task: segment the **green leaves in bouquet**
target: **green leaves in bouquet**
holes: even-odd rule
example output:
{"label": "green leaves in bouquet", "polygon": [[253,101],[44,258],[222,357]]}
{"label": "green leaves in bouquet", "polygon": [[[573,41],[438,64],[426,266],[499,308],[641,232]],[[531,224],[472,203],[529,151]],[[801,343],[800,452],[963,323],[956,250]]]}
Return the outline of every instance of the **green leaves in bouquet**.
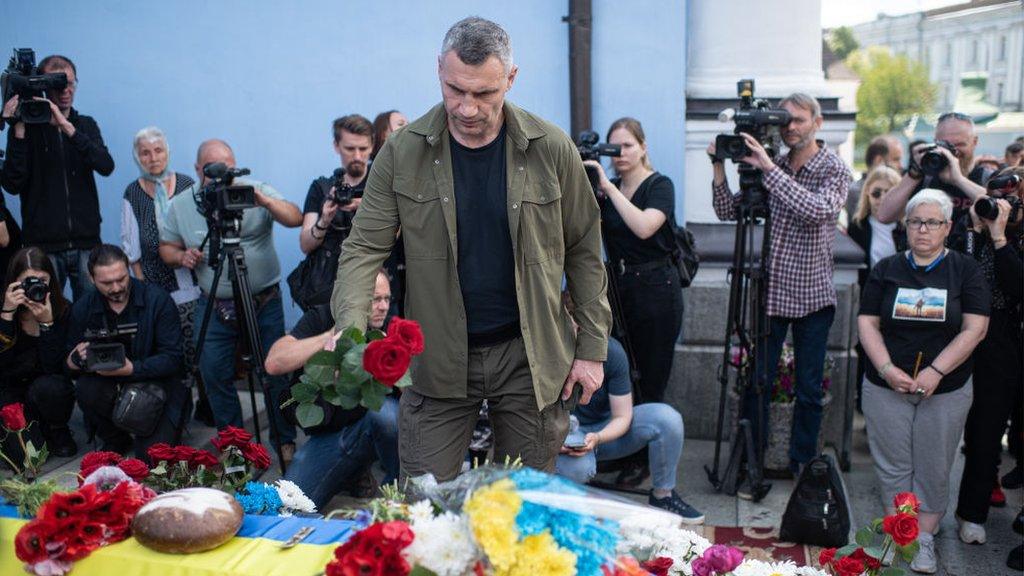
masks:
{"label": "green leaves in bouquet", "polygon": [[876,532],[871,526],[865,526],[858,530],[855,535],[855,541],[857,545],[866,549],[872,546]]}
{"label": "green leaves in bouquet", "polygon": [[411,576],[438,576],[435,572],[421,566],[415,566],[408,575]]}
{"label": "green leaves in bouquet", "polygon": [[374,411],[379,411],[383,404],[384,400],[390,390],[383,385],[371,379],[363,381],[360,385],[362,396],[360,404],[369,410]]}

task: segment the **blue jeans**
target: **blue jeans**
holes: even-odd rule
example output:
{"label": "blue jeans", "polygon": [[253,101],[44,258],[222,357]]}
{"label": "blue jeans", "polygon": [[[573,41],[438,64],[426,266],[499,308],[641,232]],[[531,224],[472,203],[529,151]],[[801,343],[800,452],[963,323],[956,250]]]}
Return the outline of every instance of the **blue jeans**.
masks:
{"label": "blue jeans", "polygon": [[[595,477],[597,461],[613,460],[631,455],[645,448],[649,448],[649,458],[653,489],[670,490],[676,488],[676,475],[684,440],[684,427],[680,413],[665,403],[646,403],[633,407],[633,417],[629,430],[621,438],[599,445],[595,450],[580,456],[560,454],[556,461],[556,473],[581,484]],[[592,424],[581,424],[580,429],[585,433],[595,432],[604,428],[609,421]]]}
{"label": "blue jeans", "polygon": [[360,473],[378,457],[386,474],[384,484],[392,482],[398,477],[399,469],[398,442],[398,401],[388,396],[379,412],[369,411],[363,418],[339,431],[311,436],[296,453],[284,479],[295,482],[320,510],[342,489],[357,480]]}
{"label": "blue jeans", "polygon": [[63,251],[49,252],[48,256],[56,272],[56,281],[62,292],[66,278],[70,284],[74,301],[78,301],[80,297],[93,287],[88,270],[88,259],[91,249],[72,249]]}
{"label": "blue jeans", "polygon": [[[778,364],[789,327],[792,326],[795,365],[796,395],[791,436],[790,453],[791,462],[805,464],[817,455],[817,444],[822,418],[822,384],[828,333],[834,318],[835,306],[829,306],[800,318],[769,317],[769,334],[766,340],[766,346],[760,350],[757,367],[759,376],[748,390],[744,399],[744,416],[751,420],[753,434],[756,443],[759,428],[762,448],[767,443],[769,411],[772,385],[778,370]],[[763,387],[762,405],[758,408],[756,387],[760,383]]]}
{"label": "blue jeans", "polygon": [[[240,327],[222,322],[215,308],[211,316],[200,358],[200,369],[217,428],[228,426],[242,427],[242,411],[234,383],[235,369],[235,349]],[[281,443],[293,443],[296,436],[295,428],[283,419],[279,407],[288,388],[286,377],[266,375],[264,380],[269,393],[264,398],[266,413],[275,421]],[[259,309],[257,318],[264,358],[274,342],[284,335],[284,318],[281,298],[279,294]],[[195,317],[200,325],[209,299],[204,295],[199,299]],[[197,347],[200,332],[197,328],[196,333]]]}

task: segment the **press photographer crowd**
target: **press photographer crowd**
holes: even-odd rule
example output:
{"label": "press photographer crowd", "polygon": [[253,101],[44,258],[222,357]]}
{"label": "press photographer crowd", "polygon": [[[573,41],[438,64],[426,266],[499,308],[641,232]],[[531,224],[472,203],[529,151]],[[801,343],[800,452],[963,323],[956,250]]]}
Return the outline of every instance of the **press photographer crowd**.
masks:
{"label": "press photographer crowd", "polygon": [[[644,492],[650,505],[675,513],[685,524],[703,524],[704,514],[686,502],[677,474],[684,444],[683,418],[666,400],[683,319],[683,293],[698,270],[693,238],[675,219],[677,193],[672,180],[652,167],[644,126],[630,116],[573,140],[560,128],[506,100],[517,74],[508,33],[491,21],[468,17],[449,28],[437,59],[442,101],[415,120],[391,109],[370,119],[354,112],[329,125],[339,165],[312,179],[301,208],[236,156],[230,143],[207,133],[189,170],[159,127],[141,127],[132,140],[135,172],[123,190],[119,238],[101,238],[99,177],[110,177],[116,170],[97,121],[74,108],[79,74],[71,58],[17,49],[2,79],[6,148],[0,186],[20,200],[20,218],[7,211],[0,194],[0,269],[4,274],[0,326],[0,407],[19,402],[34,425],[26,433],[55,456],[72,457],[86,444],[148,461],[153,444],[178,444],[193,418],[221,429],[244,426],[239,390],[251,405],[257,433],[267,432],[283,473],[321,508],[340,493],[364,498],[395,480],[431,474],[440,482],[458,477],[478,457],[521,464],[597,485],[599,472],[618,472],[611,488]],[[858,177],[818,136],[824,121],[818,100],[799,91],[772,103],[756,96],[753,79],[738,84],[740,105],[721,114],[736,127],[707,146],[715,177],[707,189],[719,220],[737,222],[721,376],[716,452],[707,476],[716,489],[758,502],[769,490],[763,459],[771,432],[770,403],[784,350],[792,349],[794,408],[785,476],[808,482],[828,476],[834,465],[819,456],[828,334],[837,312],[833,249],[840,233],[863,249],[857,327],[857,398],[884,502],[911,491],[920,499],[920,545],[910,565],[919,574],[937,571],[935,534],[951,500],[950,475],[960,447],[966,460],[955,507],[961,541],[974,545],[1011,526],[986,525],[989,510],[1024,485],[1024,345],[1022,248],[1024,136],[1007,147],[1004,159],[980,158],[973,119],[956,111],[939,115],[932,143],[881,135],[866,146],[866,172]],[[348,328],[387,332],[407,319],[417,322],[423,336],[409,386],[391,388],[378,410],[317,397],[309,409],[292,392],[313,356],[336,346]],[[300,262],[281,262],[273,241],[276,227],[299,228]],[[739,391],[739,414],[728,453],[722,454],[728,389]],[[282,280],[304,315],[286,327]],[[84,417],[86,436],[68,426],[77,403]],[[1015,467],[999,476],[1005,435]],[[2,451],[18,455],[23,447],[7,434]],[[1023,551],[1018,545],[1008,563],[1020,571]],[[727,179],[727,162],[739,169],[735,187]]]}

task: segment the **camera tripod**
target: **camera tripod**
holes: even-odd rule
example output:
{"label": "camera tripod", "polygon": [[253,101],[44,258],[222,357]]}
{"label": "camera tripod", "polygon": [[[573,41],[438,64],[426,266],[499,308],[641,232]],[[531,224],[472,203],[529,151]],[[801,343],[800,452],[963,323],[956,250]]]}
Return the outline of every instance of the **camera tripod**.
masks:
{"label": "camera tripod", "polygon": [[257,310],[249,281],[244,252],[240,242],[241,215],[219,222],[208,218],[208,234],[204,242],[209,241],[211,249],[210,264],[214,271],[197,343],[195,364],[199,366],[204,343],[215,303],[216,290],[226,261],[229,268],[229,276],[240,328],[240,335],[243,350],[242,363],[247,366],[247,381],[253,418],[254,434],[257,443],[262,443],[256,396],[257,383],[264,396],[264,401],[268,409],[270,439],[278,458],[281,474],[286,472],[280,441],[280,433],[271,412],[277,401],[273,396],[266,382],[263,348],[259,330]]}
{"label": "camera tripod", "polygon": [[[767,280],[766,264],[769,260],[771,222],[767,202],[767,193],[761,182],[761,171],[744,164],[740,164],[741,198],[737,208],[733,259],[730,269],[730,291],[722,359],[718,374],[720,395],[715,443],[714,468],[704,467],[710,482],[716,490],[734,496],[744,477],[750,484],[752,501],[759,502],[772,487],[763,479],[764,412],[766,373],[760,364],[771,360],[764,357],[768,332],[766,308]],[[720,462],[730,366],[736,369],[736,390],[739,396],[739,421],[734,431],[728,462],[720,477]],[[744,406],[747,394],[755,394],[757,414],[745,413]],[[755,250],[756,225],[759,221],[763,227],[760,257]],[[739,347],[739,357],[734,361],[732,352],[734,339]]]}

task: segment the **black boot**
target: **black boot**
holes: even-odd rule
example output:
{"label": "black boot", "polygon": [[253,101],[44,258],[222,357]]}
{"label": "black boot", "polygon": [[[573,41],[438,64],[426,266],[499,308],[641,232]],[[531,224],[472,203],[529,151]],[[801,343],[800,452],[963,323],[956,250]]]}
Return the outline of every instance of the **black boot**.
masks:
{"label": "black boot", "polygon": [[78,446],[69,427],[65,426],[53,426],[48,429],[46,436],[47,447],[50,454],[58,457],[67,458],[75,456],[78,451]]}
{"label": "black boot", "polygon": [[1021,544],[1010,551],[1006,563],[1007,567],[1017,571],[1024,571],[1024,544]]}

